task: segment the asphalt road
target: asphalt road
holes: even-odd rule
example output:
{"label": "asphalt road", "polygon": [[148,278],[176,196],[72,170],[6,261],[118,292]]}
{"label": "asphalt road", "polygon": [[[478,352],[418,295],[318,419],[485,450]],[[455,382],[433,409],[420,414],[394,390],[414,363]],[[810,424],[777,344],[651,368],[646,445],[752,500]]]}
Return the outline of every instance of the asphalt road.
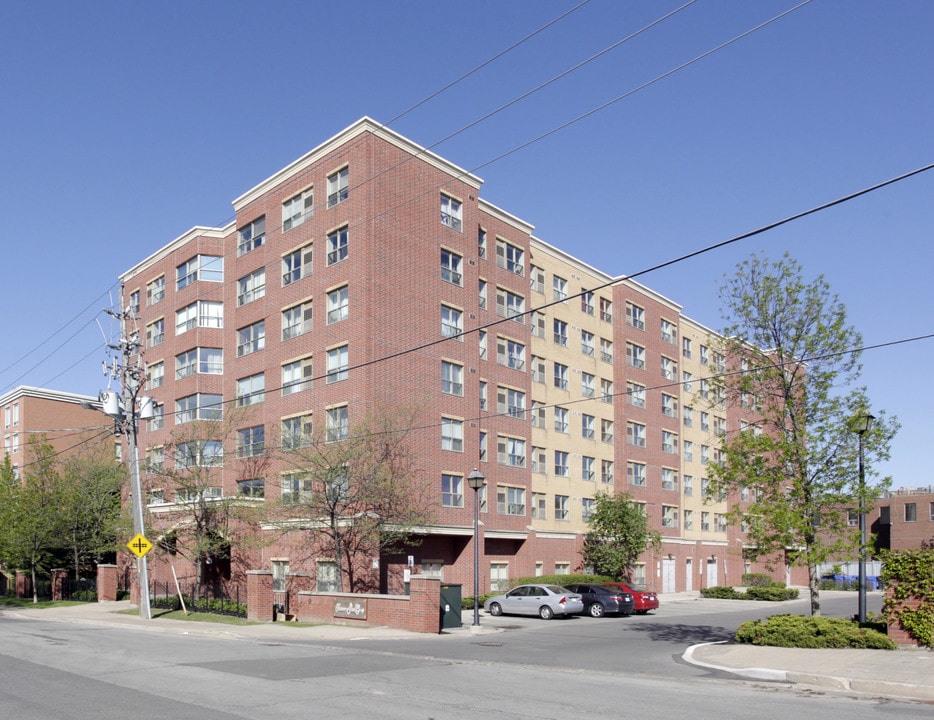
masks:
{"label": "asphalt road", "polygon": [[709,601],[666,606],[658,614],[640,617],[543,621],[498,617],[515,628],[503,633],[402,639],[280,642],[158,632],[136,626],[104,626],[0,616],[0,711],[4,717],[31,720],[65,717],[77,720],[165,720],[356,718],[572,718],[595,714],[619,716],[678,714],[697,720],[750,717],[763,711],[802,720],[864,720],[867,713],[882,720],[930,717],[930,706],[801,691],[783,684],[751,682],[722,678],[676,661],[687,644],[726,633],[759,607]]}

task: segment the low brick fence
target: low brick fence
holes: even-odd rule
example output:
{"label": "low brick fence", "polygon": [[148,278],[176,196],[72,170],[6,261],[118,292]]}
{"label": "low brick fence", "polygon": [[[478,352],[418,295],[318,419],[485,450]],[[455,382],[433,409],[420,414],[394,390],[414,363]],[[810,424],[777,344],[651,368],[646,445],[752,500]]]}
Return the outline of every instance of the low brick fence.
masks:
{"label": "low brick fence", "polygon": [[[438,633],[442,629],[440,579],[416,575],[411,577],[409,595],[352,594],[348,593],[322,593],[300,590],[289,596],[289,618],[299,621],[366,627],[382,626],[426,633]],[[247,575],[248,620],[273,620],[277,594],[272,590],[272,573],[268,571],[249,571]]]}

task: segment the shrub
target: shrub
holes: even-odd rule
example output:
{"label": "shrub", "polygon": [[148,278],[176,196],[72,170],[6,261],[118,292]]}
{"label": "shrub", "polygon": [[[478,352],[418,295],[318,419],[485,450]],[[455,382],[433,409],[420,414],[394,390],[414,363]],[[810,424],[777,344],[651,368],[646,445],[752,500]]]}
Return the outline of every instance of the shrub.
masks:
{"label": "shrub", "polygon": [[795,615],[774,615],[765,619],[743,623],[736,632],[734,639],[738,642],[764,646],[771,646],[795,648],[849,648],[872,649],[896,649],[895,644],[885,635],[875,630],[861,627],[856,623],[838,618],[810,617]]}
{"label": "shrub", "polygon": [[767,587],[772,584],[773,581],[769,575],[761,573],[746,573],[742,575],[741,583],[747,587]]}
{"label": "shrub", "polygon": [[745,593],[738,592],[732,586],[711,586],[713,587],[703,588],[699,591],[702,597],[716,599],[747,599]]}
{"label": "shrub", "polygon": [[795,588],[788,588],[780,583],[776,585],[771,585],[766,587],[754,586],[747,589],[746,594],[749,599],[777,602],[797,599],[799,596],[799,590]]}

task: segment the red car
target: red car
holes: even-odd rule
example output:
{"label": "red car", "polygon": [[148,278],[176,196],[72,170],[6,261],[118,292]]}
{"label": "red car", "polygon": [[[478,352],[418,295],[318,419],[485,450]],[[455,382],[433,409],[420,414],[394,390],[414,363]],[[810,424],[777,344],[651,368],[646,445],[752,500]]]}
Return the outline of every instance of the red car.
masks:
{"label": "red car", "polygon": [[657,594],[653,591],[640,587],[621,582],[612,582],[610,583],[604,583],[604,586],[617,588],[629,593],[633,596],[634,602],[634,608],[633,612],[637,614],[646,614],[651,610],[659,608],[659,602]]}

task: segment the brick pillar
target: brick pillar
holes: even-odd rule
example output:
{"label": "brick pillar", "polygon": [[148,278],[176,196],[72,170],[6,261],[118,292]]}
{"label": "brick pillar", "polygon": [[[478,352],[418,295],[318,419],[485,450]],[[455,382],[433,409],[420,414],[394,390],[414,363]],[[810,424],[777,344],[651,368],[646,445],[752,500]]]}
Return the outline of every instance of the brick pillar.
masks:
{"label": "brick pillar", "polygon": [[97,596],[98,602],[113,601],[117,600],[118,584],[118,569],[116,565],[112,564],[99,564],[97,570]]}
{"label": "brick pillar", "polygon": [[68,571],[64,569],[53,569],[50,571],[51,587],[51,600],[58,601],[70,599],[70,594],[68,591]]}
{"label": "brick pillar", "polygon": [[28,598],[32,596],[32,587],[30,575],[22,570],[17,570],[15,574],[15,597],[20,598]]}
{"label": "brick pillar", "polygon": [[273,578],[271,570],[249,570],[247,574],[247,620],[270,621],[274,619],[273,607],[274,603],[273,584]]}
{"label": "brick pillar", "polygon": [[432,633],[439,633],[441,629],[440,578],[412,575],[410,582],[410,593],[409,617],[406,623],[406,629],[417,632]]}

